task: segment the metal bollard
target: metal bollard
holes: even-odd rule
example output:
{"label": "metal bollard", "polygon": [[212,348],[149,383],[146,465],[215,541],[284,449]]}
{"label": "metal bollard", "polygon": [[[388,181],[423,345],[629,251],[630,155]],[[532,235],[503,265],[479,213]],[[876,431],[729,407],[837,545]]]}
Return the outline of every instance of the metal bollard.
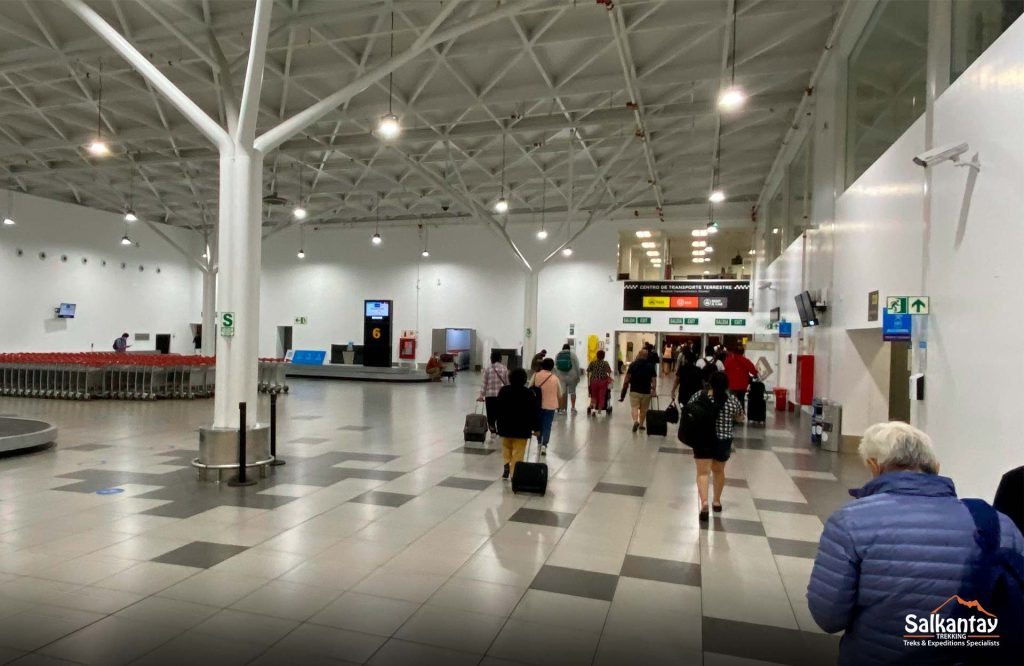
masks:
{"label": "metal bollard", "polygon": [[228,482],[228,486],[250,486],[259,483],[256,479],[247,479],[246,456],[246,402],[239,402],[239,470],[236,478]]}
{"label": "metal bollard", "polygon": [[276,429],[277,421],[277,414],[276,416],[278,394],[275,392],[270,394],[270,452],[273,459],[270,465],[275,466],[285,465],[286,461],[277,457],[276,445],[277,435]]}

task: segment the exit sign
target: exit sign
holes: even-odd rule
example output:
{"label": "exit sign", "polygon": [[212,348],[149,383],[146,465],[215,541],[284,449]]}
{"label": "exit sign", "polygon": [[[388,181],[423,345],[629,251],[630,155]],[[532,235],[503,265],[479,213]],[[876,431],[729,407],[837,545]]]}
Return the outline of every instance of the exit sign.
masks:
{"label": "exit sign", "polygon": [[696,318],[685,318],[684,320],[684,324],[687,325],[698,325],[700,319]]}
{"label": "exit sign", "polygon": [[687,321],[683,318],[670,318],[669,320],[669,324],[672,325],[683,325]]}
{"label": "exit sign", "polygon": [[623,317],[622,321],[625,324],[651,324],[653,320],[649,317]]}
{"label": "exit sign", "polygon": [[637,322],[637,318],[635,317],[623,317],[622,321],[624,325],[625,324],[636,324]]}
{"label": "exit sign", "polygon": [[746,324],[746,320],[744,319],[732,319],[731,321],[731,325],[734,326],[745,326]]}
{"label": "exit sign", "polygon": [[728,326],[731,324],[731,320],[727,318],[715,318],[715,326]]}

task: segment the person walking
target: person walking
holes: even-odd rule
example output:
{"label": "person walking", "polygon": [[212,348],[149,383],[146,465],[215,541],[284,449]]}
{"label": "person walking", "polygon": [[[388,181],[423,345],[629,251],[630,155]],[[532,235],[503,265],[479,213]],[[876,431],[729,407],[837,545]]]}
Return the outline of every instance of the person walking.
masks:
{"label": "person walking", "polygon": [[703,388],[703,380],[700,369],[696,365],[696,359],[689,350],[684,350],[680,355],[679,363],[671,393],[671,400],[676,401],[677,397],[680,404],[686,404],[692,396]]}
{"label": "person walking", "polygon": [[527,372],[521,368],[517,368],[508,373],[508,383],[500,389],[495,401],[496,425],[498,434],[502,439],[502,449],[504,464],[502,479],[507,479],[514,474],[516,464],[523,460],[526,447],[531,436],[539,427],[539,406],[534,392],[527,388]]}
{"label": "person walking", "polygon": [[623,388],[620,397],[620,403],[624,400],[628,390],[633,421],[632,431],[645,430],[646,414],[650,407],[652,395],[656,395],[658,367],[649,361],[649,353],[648,349],[642,349],[638,354],[635,360],[631,363],[623,380]]}
{"label": "person walking", "polygon": [[493,350],[490,357],[491,365],[483,372],[483,380],[478,401],[484,402],[490,431],[493,435],[497,433],[496,427],[497,411],[496,403],[499,390],[510,382],[508,370],[501,362],[501,354]]}
{"label": "person walking", "polygon": [[538,441],[540,445],[540,455],[546,455],[548,445],[550,441],[551,431],[555,413],[558,407],[562,391],[560,383],[553,371],[555,367],[554,359],[544,358],[541,364],[541,368],[532,378],[531,385],[540,395],[540,410],[539,427],[537,431]]}
{"label": "person walking", "polygon": [[752,378],[759,376],[755,365],[746,357],[743,346],[737,346],[724,362],[724,371],[728,379],[729,390],[735,395],[741,405],[745,405],[746,394]]}
{"label": "person walking", "polygon": [[996,509],[1011,519],[1022,532],[1024,532],[1024,466],[1020,466],[1005,473],[1001,479],[994,498],[993,505]]}
{"label": "person walking", "polygon": [[114,352],[119,353],[127,353],[127,349],[131,347],[128,343],[129,333],[125,332],[119,337],[114,340],[113,347]]}
{"label": "person walking", "polygon": [[530,368],[530,375],[531,377],[541,370],[543,361],[546,358],[547,352],[544,348],[532,357]]}
{"label": "person walking", "polygon": [[743,409],[736,397],[728,391],[728,379],[723,373],[717,372],[712,375],[707,389],[696,392],[688,402],[706,401],[714,420],[714,432],[706,440],[691,443],[696,466],[696,484],[700,502],[699,521],[708,521],[709,517],[708,505],[709,485],[709,477],[713,477],[713,496],[711,507],[716,514],[723,511],[721,497],[725,482],[725,466],[731,455],[734,424],[743,420],[744,414]]}
{"label": "person walking", "polygon": [[605,360],[606,352],[602,349],[596,352],[596,359],[588,365],[587,371],[588,391],[590,400],[587,412],[588,416],[597,411],[606,409],[608,401],[608,393],[612,380],[612,370],[610,364]]}
{"label": "person walking", "polygon": [[565,343],[560,351],[555,355],[555,372],[564,390],[559,407],[559,412],[563,414],[567,413],[567,406],[570,401],[573,416],[577,413],[576,404],[576,391],[581,373],[578,357],[571,349],[569,344]]}
{"label": "person walking", "polygon": [[[1008,570],[1014,557],[1019,570],[1024,552],[1024,538],[1011,520],[981,500],[959,500],[952,479],[939,475],[940,464],[929,435],[901,421],[871,425],[864,433],[857,451],[872,477],[863,487],[849,492],[855,499],[836,511],[827,519],[807,589],[808,608],[818,627],[829,633],[844,632],[839,649],[839,666],[873,666],[887,664],[1020,664],[1023,619],[1007,612],[1020,605],[1019,571],[1012,575]],[[904,635],[948,633],[927,628],[935,620],[949,621],[950,616],[973,620],[997,617],[998,644],[964,649],[926,644],[927,636],[918,642]],[[984,631],[970,631],[983,642]],[[1000,583],[1009,584],[999,594]]]}
{"label": "person walking", "polygon": [[724,372],[725,368],[723,363],[717,359],[715,347],[711,345],[707,345],[704,356],[696,361],[696,366],[701,372],[705,386],[710,381],[710,377],[716,372]]}

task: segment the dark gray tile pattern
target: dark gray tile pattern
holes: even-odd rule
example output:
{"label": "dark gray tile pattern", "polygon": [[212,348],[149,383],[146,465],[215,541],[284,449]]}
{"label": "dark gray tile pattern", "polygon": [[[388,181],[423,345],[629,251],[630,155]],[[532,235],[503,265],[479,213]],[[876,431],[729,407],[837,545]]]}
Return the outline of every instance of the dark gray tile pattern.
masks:
{"label": "dark gray tile pattern", "polygon": [[489,487],[496,481],[452,476],[439,483],[437,486],[463,489],[467,490],[480,491]]}
{"label": "dark gray tile pattern", "polygon": [[760,510],[774,511],[799,514],[808,515],[815,515],[815,511],[811,505],[805,503],[784,501],[780,500],[762,499],[754,498],[755,507]]}
{"label": "dark gray tile pattern", "polygon": [[537,574],[530,586],[531,588],[546,591],[607,601],[612,601],[617,586],[619,577],[615,575],[592,572],[548,565],[544,565]]}
{"label": "dark gray tile pattern", "polygon": [[88,451],[92,451],[105,449],[112,448],[110,445],[106,445],[93,443],[87,443],[69,447],[64,447],[65,450]]}
{"label": "dark gray tile pattern", "polygon": [[400,493],[396,493],[381,491],[369,491],[350,500],[352,502],[397,508],[416,498],[417,496]]}
{"label": "dark gray tile pattern", "polygon": [[709,523],[701,523],[701,529],[750,535],[757,536],[765,536],[764,528],[761,522],[731,518],[725,518],[717,516],[713,516]]}
{"label": "dark gray tile pattern", "polygon": [[300,437],[291,440],[286,443],[289,444],[318,444],[329,441],[329,438],[319,437]]}
{"label": "dark gray tile pattern", "polygon": [[474,455],[489,455],[495,453],[497,449],[468,446],[464,446],[453,450],[457,452]]}
{"label": "dark gray tile pattern", "polygon": [[594,492],[624,495],[638,497],[643,497],[646,492],[646,487],[624,484],[601,482],[594,487]]}
{"label": "dark gray tile pattern", "polygon": [[575,516],[574,514],[544,510],[525,508],[519,508],[509,519],[510,522],[518,522],[566,528],[570,525]]}
{"label": "dark gray tile pattern", "polygon": [[620,576],[698,587],[701,585],[701,573],[700,564],[632,555],[627,555],[623,563]]}
{"label": "dark gray tile pattern", "polygon": [[685,447],[668,447],[667,446],[658,448],[660,453],[678,454],[685,455],[693,455],[692,449]]}
{"label": "dark gray tile pattern", "polygon": [[793,666],[820,666],[837,663],[839,636],[826,635],[704,616],[702,620],[702,646],[704,651]]}
{"label": "dark gray tile pattern", "polygon": [[196,541],[151,559],[151,561],[160,563],[201,568],[209,568],[248,549],[248,547],[202,541]]}
{"label": "dark gray tile pattern", "polygon": [[813,559],[817,556],[818,544],[814,542],[768,537],[769,545],[773,554],[794,557]]}
{"label": "dark gray tile pattern", "polygon": [[727,477],[725,481],[725,486],[727,487],[748,488],[748,482],[744,479],[737,478],[731,477]]}
{"label": "dark gray tile pattern", "polygon": [[342,431],[351,431],[362,432],[370,430],[371,428],[370,426],[360,425],[345,425],[336,429]]}

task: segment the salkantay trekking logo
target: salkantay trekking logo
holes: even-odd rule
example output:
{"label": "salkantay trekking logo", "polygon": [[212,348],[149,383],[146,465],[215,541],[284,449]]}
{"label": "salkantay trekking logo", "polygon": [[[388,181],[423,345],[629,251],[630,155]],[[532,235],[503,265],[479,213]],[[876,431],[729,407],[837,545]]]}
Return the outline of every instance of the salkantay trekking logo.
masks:
{"label": "salkantay trekking logo", "polygon": [[983,607],[978,600],[968,601],[957,595],[953,595],[925,616],[910,614],[905,615],[905,624],[904,645],[908,647],[995,647],[999,646],[998,618]]}

